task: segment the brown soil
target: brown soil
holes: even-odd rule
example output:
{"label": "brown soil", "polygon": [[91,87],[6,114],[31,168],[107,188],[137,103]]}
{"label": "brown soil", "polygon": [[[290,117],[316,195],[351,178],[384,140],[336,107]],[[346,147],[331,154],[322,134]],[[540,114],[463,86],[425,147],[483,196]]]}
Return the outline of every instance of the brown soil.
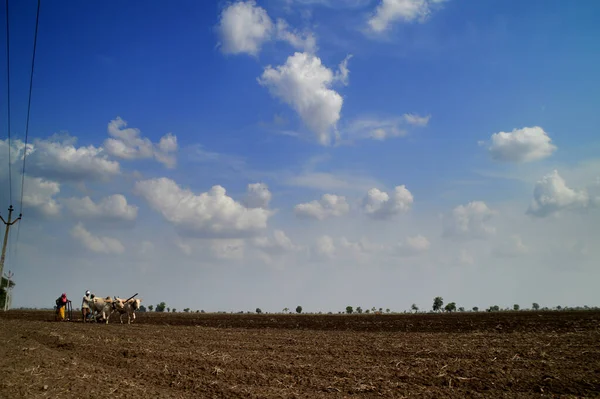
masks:
{"label": "brown soil", "polygon": [[53,322],[53,312],[11,311],[0,315],[0,398],[40,397],[63,398],[263,398],[424,397],[428,398],[511,397],[600,397],[600,312],[540,312],[474,313],[434,315],[263,315],[138,313],[138,318],[133,325],[120,325],[116,316],[109,325],[75,322]]}

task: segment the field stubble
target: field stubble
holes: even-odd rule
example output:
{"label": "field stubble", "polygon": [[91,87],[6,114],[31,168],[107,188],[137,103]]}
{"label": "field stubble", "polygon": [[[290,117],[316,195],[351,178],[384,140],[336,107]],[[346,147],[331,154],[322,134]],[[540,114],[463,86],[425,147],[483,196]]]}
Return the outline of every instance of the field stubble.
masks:
{"label": "field stubble", "polygon": [[88,397],[134,398],[143,397],[179,398],[364,397],[456,397],[594,397],[600,395],[600,312],[523,312],[428,315],[272,315],[139,313],[135,324],[120,325],[116,316],[109,325],[52,322],[53,312],[31,311],[11,311],[0,315],[0,398],[35,397],[69,398]]}

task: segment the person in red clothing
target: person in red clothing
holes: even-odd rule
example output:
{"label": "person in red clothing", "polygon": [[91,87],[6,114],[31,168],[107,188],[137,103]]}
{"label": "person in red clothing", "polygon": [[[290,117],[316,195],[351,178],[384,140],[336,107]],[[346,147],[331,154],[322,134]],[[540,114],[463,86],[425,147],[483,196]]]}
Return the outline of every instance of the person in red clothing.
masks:
{"label": "person in red clothing", "polygon": [[66,306],[68,301],[66,293],[63,293],[56,301],[56,319],[59,321],[64,321],[65,317],[65,312]]}

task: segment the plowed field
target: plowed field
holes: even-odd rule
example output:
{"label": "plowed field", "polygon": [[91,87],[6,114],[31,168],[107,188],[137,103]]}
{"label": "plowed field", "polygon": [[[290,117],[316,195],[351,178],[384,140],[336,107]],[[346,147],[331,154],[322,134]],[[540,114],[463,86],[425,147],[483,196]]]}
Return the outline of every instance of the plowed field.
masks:
{"label": "plowed field", "polygon": [[425,315],[269,315],[139,313],[136,323],[120,325],[116,316],[109,325],[74,322],[53,322],[53,312],[11,311],[0,314],[0,398],[39,398],[266,398],[421,397],[431,398],[508,397],[600,397],[600,312],[516,312]]}

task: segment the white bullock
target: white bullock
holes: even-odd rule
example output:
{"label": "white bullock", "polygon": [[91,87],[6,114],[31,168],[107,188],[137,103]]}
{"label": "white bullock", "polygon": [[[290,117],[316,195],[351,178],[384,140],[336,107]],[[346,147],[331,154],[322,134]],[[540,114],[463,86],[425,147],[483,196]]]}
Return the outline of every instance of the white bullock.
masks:
{"label": "white bullock", "polygon": [[120,313],[120,320],[123,324],[122,316],[127,313],[128,319],[128,324],[131,324],[132,321],[135,321],[136,316],[134,311],[139,310],[142,299],[130,299],[126,301],[120,298],[114,298],[114,310]]}
{"label": "white bullock", "polygon": [[104,298],[98,297],[94,297],[90,302],[90,311],[94,314],[96,318],[101,314],[102,316],[102,321],[103,319],[107,325],[111,314],[115,308],[114,300],[109,297]]}

